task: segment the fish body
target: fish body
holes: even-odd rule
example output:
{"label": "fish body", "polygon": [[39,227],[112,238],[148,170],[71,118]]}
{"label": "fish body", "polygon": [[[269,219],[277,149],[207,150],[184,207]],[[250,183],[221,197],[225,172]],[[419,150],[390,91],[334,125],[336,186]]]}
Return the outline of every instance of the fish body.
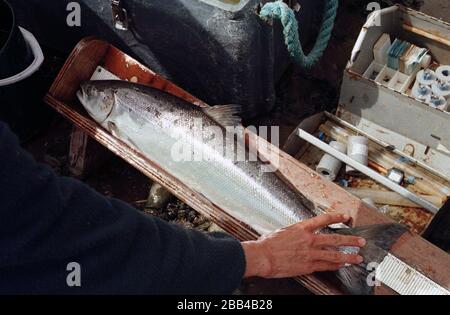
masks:
{"label": "fish body", "polygon": [[[247,224],[262,235],[315,216],[308,208],[307,201],[296,194],[273,173],[265,170],[267,166],[257,159],[234,160],[227,155],[224,149],[225,145],[218,135],[219,131],[225,136],[226,131],[225,127],[208,115],[207,111],[169,94],[152,88],[119,81],[98,81],[84,87],[79,95],[81,102],[95,120],[114,135],[136,148],[175,177],[236,218]],[[235,152],[246,151],[243,142],[234,138]]]}
{"label": "fish body", "polygon": [[[92,81],[84,84],[76,95],[89,114],[103,127],[115,136],[141,152],[160,167],[232,216],[246,224],[262,235],[313,217],[320,213],[305,197],[291,189],[274,172],[267,172],[267,166],[249,153],[239,132],[230,138],[227,126],[234,125],[239,131],[239,119],[234,115],[237,111],[236,106],[228,105],[209,108],[201,108],[162,91],[149,87],[121,81]],[[367,238],[369,250],[358,252],[363,256],[382,259],[398,237],[406,231],[403,226],[391,224],[383,226],[366,227],[362,229],[347,229],[338,233],[355,235]],[[342,268],[337,275],[349,292],[360,294],[370,293],[373,288],[367,287],[366,281],[367,273],[363,265]],[[357,253],[359,249],[344,247],[339,250],[345,253]],[[234,149],[231,155],[227,144],[230,140]],[[245,152],[245,158],[240,157],[238,152]],[[325,228],[324,233],[337,232]]]}

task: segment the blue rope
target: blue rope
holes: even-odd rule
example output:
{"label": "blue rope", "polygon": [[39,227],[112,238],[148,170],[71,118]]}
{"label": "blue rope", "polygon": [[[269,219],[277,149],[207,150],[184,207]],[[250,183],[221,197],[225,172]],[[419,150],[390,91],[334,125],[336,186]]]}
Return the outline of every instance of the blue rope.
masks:
{"label": "blue rope", "polygon": [[294,12],[288,5],[281,0],[277,0],[279,1],[266,3],[262,8],[260,14],[261,19],[267,22],[271,20],[280,20],[284,29],[283,32],[287,49],[292,59],[303,68],[309,69],[313,67],[322,56],[328,45],[333,29],[339,3],[338,0],[326,0],[322,22],[322,25],[318,37],[314,46],[310,53],[306,56],[300,43],[298,25]]}

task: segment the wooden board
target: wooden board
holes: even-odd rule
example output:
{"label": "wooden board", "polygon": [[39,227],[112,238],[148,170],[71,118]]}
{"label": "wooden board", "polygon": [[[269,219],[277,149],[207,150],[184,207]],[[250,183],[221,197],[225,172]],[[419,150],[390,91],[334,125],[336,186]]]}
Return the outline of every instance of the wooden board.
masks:
{"label": "wooden board", "polygon": [[[139,83],[157,87],[201,106],[207,106],[206,104],[138,63],[107,43],[93,38],[89,38],[80,42],[72,53],[46,96],[45,101],[81,130],[147,176],[165,187],[173,194],[193,208],[209,218],[228,232],[241,240],[254,240],[259,235],[249,227],[232,217],[212,203],[203,196],[180,182],[170,174],[138,152],[104,130],[87,115],[76,100],[75,94],[82,82],[87,81],[98,65],[102,66],[122,79],[137,78]],[[332,211],[339,211],[351,214],[356,225],[386,222],[386,218],[367,208],[356,199],[334,184],[326,182],[308,168],[276,148],[269,145],[267,150],[262,150],[262,154],[269,157],[270,151],[280,153],[280,176],[314,203],[319,204]],[[396,245],[395,254],[406,257],[405,261],[424,270],[428,276],[445,287],[450,287],[449,256],[416,235],[405,235]],[[321,274],[295,278],[308,289],[317,294],[338,294],[342,293],[326,275]],[[255,145],[259,139],[253,134],[249,134],[249,146]]]}
{"label": "wooden board", "polygon": [[104,164],[111,157],[111,153],[103,146],[94,140],[81,129],[74,126],[70,137],[69,158],[69,169],[71,176],[79,179],[83,179],[100,166]]}

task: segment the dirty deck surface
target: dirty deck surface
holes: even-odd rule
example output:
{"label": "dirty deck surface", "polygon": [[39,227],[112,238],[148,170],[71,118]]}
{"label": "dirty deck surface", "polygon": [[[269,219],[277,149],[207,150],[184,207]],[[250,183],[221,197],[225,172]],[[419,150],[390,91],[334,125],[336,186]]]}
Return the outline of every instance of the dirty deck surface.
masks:
{"label": "dirty deck surface", "polygon": [[[271,113],[246,123],[256,125],[279,125],[281,129],[281,144],[286,139],[302,118],[325,109],[331,110],[336,103],[343,71],[356,38],[364,21],[363,8],[343,4],[340,8],[335,30],[328,49],[321,63],[311,73],[306,74],[296,68],[291,79],[280,86],[280,97],[279,106]],[[120,199],[151,215],[156,215],[166,220],[180,224],[190,228],[197,228],[205,231],[211,229],[211,223],[207,220],[185,205],[174,199],[163,209],[144,209],[150,186],[150,181],[143,175],[120,159],[111,155],[110,161],[82,180],[103,195]],[[68,159],[69,137],[72,126],[58,115],[47,131],[25,146],[39,161],[48,164],[60,175],[69,176],[68,167]],[[273,280],[251,279],[244,282],[236,294],[311,294],[291,279]],[[425,13],[449,20],[450,14],[450,4],[448,0],[426,0],[422,9]]]}

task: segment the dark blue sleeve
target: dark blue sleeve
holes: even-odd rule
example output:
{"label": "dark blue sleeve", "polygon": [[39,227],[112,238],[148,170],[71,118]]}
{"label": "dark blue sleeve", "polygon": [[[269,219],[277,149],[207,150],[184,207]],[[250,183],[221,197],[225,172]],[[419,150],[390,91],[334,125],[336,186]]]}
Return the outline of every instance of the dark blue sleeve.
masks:
{"label": "dark blue sleeve", "polygon": [[[69,178],[58,177],[48,167],[38,164],[19,146],[18,141],[6,125],[0,122],[0,293],[101,294],[227,294],[239,286],[245,267],[245,258],[240,242],[225,234],[207,234],[182,228],[143,214],[121,201],[105,198],[80,182]],[[69,287],[66,281],[71,271],[65,270],[70,262],[78,263],[81,268],[81,287]]]}

